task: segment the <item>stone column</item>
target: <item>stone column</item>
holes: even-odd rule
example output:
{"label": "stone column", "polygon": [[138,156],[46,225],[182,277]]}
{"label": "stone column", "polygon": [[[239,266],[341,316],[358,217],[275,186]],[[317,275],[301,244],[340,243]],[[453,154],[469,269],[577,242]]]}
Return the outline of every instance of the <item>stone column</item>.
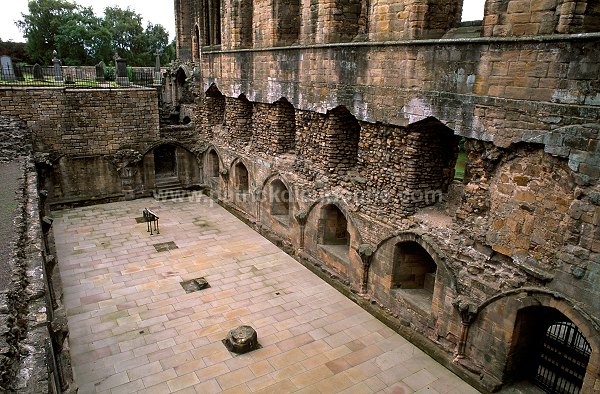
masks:
{"label": "stone column", "polygon": [[55,49],[53,52],[53,57],[52,61],[54,70],[54,76],[55,82],[63,83],[63,76],[62,65],[60,60],[57,56],[57,52]]}
{"label": "stone column", "polygon": [[465,352],[469,329],[471,324],[478,313],[475,303],[460,294],[454,301],[453,304],[461,316],[461,330],[460,337],[455,354],[455,361],[459,360],[465,357]]}
{"label": "stone column", "polygon": [[228,200],[229,196],[229,173],[227,169],[226,168],[222,168],[224,169],[221,169],[220,174],[225,186],[225,200]]}
{"label": "stone column", "polygon": [[304,248],[305,238],[305,228],[307,221],[308,217],[308,213],[305,211],[299,211],[295,216],[296,221],[297,221],[300,226],[300,240],[299,249],[303,249]]}
{"label": "stone column", "polygon": [[367,294],[368,278],[369,270],[374,253],[375,249],[372,245],[368,244],[362,244],[358,247],[357,252],[360,257],[363,264],[363,270],[361,284],[360,294]]}

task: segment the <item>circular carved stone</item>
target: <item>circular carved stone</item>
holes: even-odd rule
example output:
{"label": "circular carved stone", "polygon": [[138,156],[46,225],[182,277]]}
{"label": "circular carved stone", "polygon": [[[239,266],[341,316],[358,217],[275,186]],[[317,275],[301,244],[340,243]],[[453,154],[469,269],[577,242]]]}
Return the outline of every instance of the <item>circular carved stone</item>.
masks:
{"label": "circular carved stone", "polygon": [[226,339],[223,341],[226,347],[231,351],[235,353],[242,354],[250,351],[256,349],[258,345],[257,338],[257,333],[252,327],[248,326],[240,326],[230,331]]}

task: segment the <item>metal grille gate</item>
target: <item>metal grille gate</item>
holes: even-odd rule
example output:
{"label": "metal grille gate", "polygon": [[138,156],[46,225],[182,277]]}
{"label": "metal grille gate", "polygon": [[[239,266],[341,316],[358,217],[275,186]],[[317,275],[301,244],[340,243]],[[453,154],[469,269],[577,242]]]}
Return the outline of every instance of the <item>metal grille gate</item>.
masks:
{"label": "metal grille gate", "polygon": [[551,325],[547,330],[544,338],[534,382],[545,391],[552,394],[576,394],[580,392],[591,352],[591,347],[579,329],[571,322],[561,322]]}

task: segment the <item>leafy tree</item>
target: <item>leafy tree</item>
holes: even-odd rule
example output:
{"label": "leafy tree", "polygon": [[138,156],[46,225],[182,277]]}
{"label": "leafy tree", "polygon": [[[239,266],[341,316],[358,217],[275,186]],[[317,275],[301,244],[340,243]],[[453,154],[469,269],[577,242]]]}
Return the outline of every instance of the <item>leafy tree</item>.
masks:
{"label": "leafy tree", "polygon": [[27,40],[26,50],[32,61],[42,64],[50,64],[52,57],[52,51],[56,50],[65,65],[89,65],[104,61],[107,65],[112,63],[116,52],[122,57],[127,59],[127,64],[135,66],[150,66],[154,64],[154,54],[157,50],[162,53],[161,62],[168,62],[175,56],[168,41],[168,34],[163,26],[149,23],[144,31],[142,24],[142,17],[128,8],[124,10],[117,7],[106,7],[103,18],[95,16],[92,9],[64,0],[29,0],[29,14],[22,14],[23,19],[17,23]]}
{"label": "leafy tree", "polygon": [[128,8],[125,11],[117,7],[107,7],[104,11],[104,15],[103,26],[111,33],[110,46],[121,57],[127,59],[129,65],[147,65],[142,63],[145,59],[140,58],[145,51],[144,45],[145,41],[141,15],[137,14]]}
{"label": "leafy tree", "polygon": [[33,0],[28,2],[29,14],[22,14],[23,20],[18,21],[17,25],[27,39],[26,50],[32,60],[42,64],[48,64],[52,58],[52,51],[57,48],[57,38],[60,34],[61,27],[69,23],[73,16],[78,6],[67,1],[61,0]]}

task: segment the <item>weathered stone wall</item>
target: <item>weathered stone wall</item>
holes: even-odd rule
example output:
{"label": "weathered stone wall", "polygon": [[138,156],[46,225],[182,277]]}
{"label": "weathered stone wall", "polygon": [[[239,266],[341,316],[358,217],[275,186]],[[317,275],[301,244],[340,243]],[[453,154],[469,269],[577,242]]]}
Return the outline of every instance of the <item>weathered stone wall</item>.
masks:
{"label": "weathered stone wall", "polygon": [[[0,88],[0,116],[22,121],[31,131],[31,143],[36,160],[48,167],[44,181],[50,194],[50,199],[55,202],[62,202],[126,198],[124,190],[129,188],[127,184],[136,174],[125,174],[122,164],[129,165],[137,156],[127,157],[127,149],[141,154],[161,140],[158,121],[157,91],[150,89],[92,89],[36,88]],[[148,189],[141,188],[141,177],[137,177],[139,185],[135,187],[148,193]]]}
{"label": "weathered stone wall", "polygon": [[17,197],[18,207],[16,217],[13,224],[14,241],[7,257],[7,267],[3,267],[3,275],[9,275],[9,286],[0,292],[0,392],[48,393],[68,393],[76,391],[71,369],[66,321],[66,315],[60,309],[60,292],[56,292],[47,285],[57,279],[58,272],[52,270],[55,262],[48,263],[53,259],[46,247],[44,231],[44,225],[48,231],[51,221],[42,222],[42,214],[36,169],[30,156],[20,158],[23,170],[21,181],[21,189]]}
{"label": "weathered stone wall", "polygon": [[[288,128],[295,127],[295,149],[277,153],[268,143],[278,136],[280,104],[246,103],[243,117],[250,139],[233,145],[227,120],[212,126],[214,136],[203,156],[205,182],[211,189],[211,193],[285,248],[346,291],[362,295],[357,300],[390,321],[426,348],[437,348],[459,356],[457,364],[465,377],[477,370],[484,388],[491,389],[516,379],[516,375],[505,375],[504,367],[517,355],[511,345],[522,340],[513,331],[526,306],[542,299],[544,307],[557,309],[589,334],[594,347],[597,334],[596,303],[598,282],[595,244],[597,237],[597,178],[592,169],[599,126],[589,123],[592,119],[580,119],[583,125],[552,133],[552,147],[527,142],[503,148],[484,141],[466,139],[467,166],[464,183],[452,182],[459,140],[454,131],[433,116],[404,126],[358,121],[341,106],[326,114],[296,109],[293,120],[286,118]],[[392,278],[399,263],[396,246],[405,242],[416,242],[434,259],[437,268],[428,285],[432,292],[425,296],[393,288]],[[326,231],[334,205],[347,221],[348,246],[326,244]],[[283,218],[275,212],[272,186],[277,180],[289,191],[288,213]],[[240,162],[248,171],[248,191],[240,194],[236,172]],[[590,361],[585,387],[598,384],[596,358]],[[208,152],[215,152],[221,171],[218,178],[208,166]],[[240,99],[226,98],[224,113],[236,113]],[[574,155],[578,161],[549,155],[548,149],[564,149],[564,156]],[[510,301],[524,288],[527,301],[522,305]],[[353,132],[358,138],[355,151],[345,151]],[[472,326],[464,343],[460,342],[466,322]],[[199,137],[206,135],[206,124],[195,126]],[[197,113],[205,113],[204,101],[198,101]],[[562,300],[560,305],[547,301],[546,295]],[[507,317],[501,312],[503,307],[513,311]],[[495,352],[482,351],[491,344]],[[527,335],[541,335],[530,328]],[[347,165],[337,166],[337,158]]]}
{"label": "weathered stone wall", "polygon": [[157,92],[151,89],[75,89],[53,88],[1,88],[0,93],[0,114],[24,121],[32,130],[34,152],[54,152],[59,155],[88,155],[111,154],[124,146],[142,146],[158,139],[159,128],[158,121]]}

